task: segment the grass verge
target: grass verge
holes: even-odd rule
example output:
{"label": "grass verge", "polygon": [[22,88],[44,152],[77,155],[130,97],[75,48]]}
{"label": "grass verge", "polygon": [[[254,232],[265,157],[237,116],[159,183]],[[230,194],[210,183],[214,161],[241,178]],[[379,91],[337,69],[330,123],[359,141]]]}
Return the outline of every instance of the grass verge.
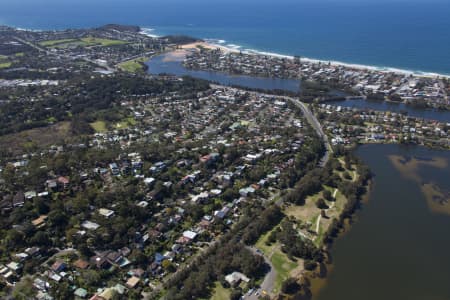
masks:
{"label": "grass verge", "polygon": [[229,300],[230,298],[231,292],[230,290],[225,288],[218,282],[216,282],[215,285],[212,296],[211,296],[210,300]]}

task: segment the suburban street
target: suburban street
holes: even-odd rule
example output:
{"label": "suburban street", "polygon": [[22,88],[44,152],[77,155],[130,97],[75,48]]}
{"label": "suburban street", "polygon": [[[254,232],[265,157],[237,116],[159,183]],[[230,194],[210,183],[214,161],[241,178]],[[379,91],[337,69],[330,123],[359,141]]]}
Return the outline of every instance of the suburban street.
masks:
{"label": "suburban street", "polygon": [[[55,54],[48,50],[35,44],[22,39],[18,37],[15,37],[16,40],[33,48],[41,52],[43,52],[50,56],[56,55]],[[85,57],[80,57],[85,61],[91,63],[105,69],[109,72],[113,72],[117,71],[116,69],[111,67],[106,63],[101,63],[97,60],[95,60],[89,59]],[[64,57],[72,59],[70,56],[64,55]]]}
{"label": "suburban street", "polygon": [[[321,160],[319,165],[322,167],[325,166],[329,159],[330,155],[333,151],[330,143],[329,143],[327,135],[323,131],[320,123],[308,107],[304,103],[297,99],[291,97],[285,96],[279,96],[273,95],[274,98],[279,99],[286,99],[290,101],[299,108],[300,108],[309,124],[311,125],[318,135],[320,137],[321,137],[325,145],[326,149],[325,153]],[[225,86],[212,84],[211,85],[212,88],[220,88]],[[256,92],[248,92],[254,94]]]}
{"label": "suburban street", "polygon": [[263,295],[265,291],[268,295],[273,290],[276,276],[276,272],[270,260],[263,254],[257,249],[254,247],[247,246],[246,248],[251,251],[254,255],[259,255],[263,257],[266,263],[270,266],[270,270],[269,271],[266,275],[263,282],[262,283],[260,288],[256,289],[249,295],[245,294],[243,298],[245,299],[252,300],[257,300],[259,297],[259,295]]}

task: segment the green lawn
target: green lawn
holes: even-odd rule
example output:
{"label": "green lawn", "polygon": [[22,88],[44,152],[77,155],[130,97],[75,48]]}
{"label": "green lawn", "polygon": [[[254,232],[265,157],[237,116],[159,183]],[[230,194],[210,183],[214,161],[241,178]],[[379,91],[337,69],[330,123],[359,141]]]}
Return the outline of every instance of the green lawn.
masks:
{"label": "green lawn", "polygon": [[49,40],[40,42],[39,45],[46,47],[49,47],[57,45],[62,44],[68,43],[76,41],[76,39],[60,39],[58,40]]}
{"label": "green lawn", "polygon": [[58,120],[54,117],[49,117],[48,119],[47,117],[47,122],[50,123],[56,123],[57,121]]}
{"label": "green lawn", "polygon": [[0,69],[7,68],[9,68],[10,67],[12,63],[10,62],[0,62]]}
{"label": "green lawn", "polygon": [[107,46],[120,45],[128,43],[126,41],[107,39],[91,37],[86,37],[88,38],[82,38],[81,41],[85,43],[87,47],[88,46],[95,45]]}
{"label": "green lawn", "polygon": [[53,40],[43,41],[39,43],[41,46],[48,47],[61,47],[59,48],[70,46],[97,46],[95,45],[104,46],[109,46],[126,44],[129,42],[119,40],[107,39],[91,37],[79,39],[65,39]]}
{"label": "green lawn", "polygon": [[136,121],[131,117],[129,117],[122,120],[122,121],[115,124],[115,128],[118,129],[123,129],[127,128],[136,124]]}
{"label": "green lawn", "polygon": [[256,241],[255,247],[263,252],[264,255],[269,255],[274,247],[274,244],[273,244],[269,246],[266,243],[267,240],[272,231],[275,230],[276,226],[274,229],[261,236],[257,242]]}
{"label": "green lawn", "polygon": [[212,296],[211,296],[210,300],[229,300],[230,298],[231,292],[229,289],[225,289],[219,282],[216,282],[215,285]]}
{"label": "green lawn", "polygon": [[105,132],[107,131],[106,124],[104,121],[95,121],[97,122],[90,123],[91,127],[98,133]]}
{"label": "green lawn", "polygon": [[276,276],[274,287],[274,292],[276,293],[280,292],[282,283],[288,278],[290,277],[290,273],[297,267],[297,263],[292,261],[280,250],[276,250],[273,254],[271,258],[271,261],[277,273]]}
{"label": "green lawn", "polygon": [[272,231],[269,232],[260,237],[260,238],[255,245],[255,247],[263,252],[265,256],[269,258],[272,263],[274,268],[276,272],[276,275],[274,287],[274,291],[267,291],[277,293],[280,291],[283,281],[290,277],[290,273],[298,266],[298,263],[292,261],[281,251],[279,243],[274,243],[269,246],[265,244],[267,240]]}
{"label": "green lawn", "polygon": [[143,57],[141,58],[140,58],[123,62],[118,65],[122,70],[127,72],[134,73],[140,72],[144,71],[142,63],[143,63],[149,59],[147,57]]}

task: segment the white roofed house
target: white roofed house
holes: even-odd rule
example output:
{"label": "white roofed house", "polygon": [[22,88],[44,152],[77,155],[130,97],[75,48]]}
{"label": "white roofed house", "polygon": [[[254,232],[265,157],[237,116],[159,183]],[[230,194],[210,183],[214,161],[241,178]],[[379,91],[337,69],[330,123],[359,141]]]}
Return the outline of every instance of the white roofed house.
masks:
{"label": "white roofed house", "polygon": [[100,208],[98,212],[99,212],[99,214],[106,218],[110,218],[110,217],[114,216],[114,211],[104,208]]}
{"label": "white roofed house", "polygon": [[251,186],[244,188],[243,188],[239,190],[239,194],[244,197],[246,197],[254,193],[255,191],[256,190],[252,187]]}
{"label": "white roofed house", "polygon": [[207,192],[203,192],[197,195],[192,195],[191,197],[191,201],[195,203],[199,203],[208,199],[209,197],[209,193]]}
{"label": "white roofed house", "polygon": [[274,105],[282,108],[287,107],[287,103],[284,101],[276,100],[275,102],[274,100]]}
{"label": "white roofed house", "polygon": [[91,221],[85,220],[87,221],[82,222],[81,227],[82,227],[89,230],[95,230],[99,228],[100,226],[100,225]]}
{"label": "white roofed house", "polygon": [[244,160],[251,163],[254,163],[262,157],[262,154],[258,153],[259,154],[248,154],[242,158],[244,159]]}
{"label": "white roofed house", "polygon": [[230,274],[225,276],[225,280],[232,286],[236,286],[242,281],[247,283],[251,280],[248,277],[243,274],[239,272],[234,272]]}
{"label": "white roofed house", "polygon": [[222,190],[218,189],[213,189],[209,191],[209,194],[213,196],[219,196],[222,192]]}
{"label": "white roofed house", "polygon": [[149,177],[150,178],[146,178],[145,177],[144,182],[148,187],[153,186],[153,185],[155,182],[156,181],[155,178]]}
{"label": "white roofed house", "polygon": [[183,237],[192,241],[196,238],[198,234],[195,232],[191,231],[187,230],[189,231],[184,231],[183,233]]}
{"label": "white roofed house", "polygon": [[37,195],[38,194],[34,191],[26,191],[24,195],[27,200],[29,200],[35,198]]}

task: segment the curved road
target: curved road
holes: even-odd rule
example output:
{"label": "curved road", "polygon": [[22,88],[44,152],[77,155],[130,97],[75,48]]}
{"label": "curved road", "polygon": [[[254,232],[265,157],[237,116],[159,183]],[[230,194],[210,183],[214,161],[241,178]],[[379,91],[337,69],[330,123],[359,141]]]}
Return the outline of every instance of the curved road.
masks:
{"label": "curved road", "polygon": [[[325,166],[329,159],[330,155],[333,151],[330,143],[329,143],[327,135],[323,131],[321,125],[317,119],[314,115],[304,103],[296,99],[290,97],[280,96],[274,96],[277,98],[290,100],[293,104],[300,108],[308,122],[311,125],[318,135],[323,141],[325,145],[326,149],[325,153],[321,160],[319,164],[321,167]],[[253,300],[257,300],[259,296],[266,292],[270,295],[271,291],[273,290],[276,276],[276,272],[274,267],[269,258],[268,258],[254,247],[246,247],[256,255],[262,255],[266,262],[270,267],[270,271],[266,275],[262,284],[260,288],[256,290],[250,295],[244,295],[243,299]],[[282,203],[282,200],[278,202]],[[318,224],[320,224],[320,218]],[[334,194],[338,191],[336,190]]]}
{"label": "curved road", "polygon": [[270,294],[274,287],[275,280],[276,276],[276,272],[274,267],[270,260],[262,253],[256,248],[254,247],[246,246],[247,249],[251,251],[254,255],[258,255],[263,257],[266,263],[270,267],[270,271],[266,274],[264,280],[261,285],[260,288],[254,290],[252,294],[250,295],[245,294],[243,298],[247,300],[258,300],[259,296],[257,295],[262,295],[264,292]]}
{"label": "curved road", "polygon": [[321,125],[317,119],[314,115],[305,104],[297,99],[296,99],[289,97],[279,97],[288,99],[295,105],[301,109],[306,118],[308,122],[313,128],[319,136],[323,141],[325,145],[326,149],[325,153],[320,162],[321,167],[325,166],[328,161],[330,157],[330,153],[334,152],[333,151],[330,143],[329,143],[327,135],[323,132]]}
{"label": "curved road", "polygon": [[[333,151],[330,143],[329,143],[327,135],[323,131],[320,123],[314,115],[305,104],[298,99],[286,96],[281,96],[256,92],[246,91],[250,94],[264,95],[278,99],[286,99],[292,102],[296,106],[301,109],[301,110],[309,124],[311,125],[318,135],[323,141],[325,145],[326,149],[325,153],[321,160],[319,164],[321,167],[325,166],[328,161],[330,157],[330,153],[333,153]],[[211,88],[229,88],[229,86],[220,85],[214,84],[210,84]]]}

